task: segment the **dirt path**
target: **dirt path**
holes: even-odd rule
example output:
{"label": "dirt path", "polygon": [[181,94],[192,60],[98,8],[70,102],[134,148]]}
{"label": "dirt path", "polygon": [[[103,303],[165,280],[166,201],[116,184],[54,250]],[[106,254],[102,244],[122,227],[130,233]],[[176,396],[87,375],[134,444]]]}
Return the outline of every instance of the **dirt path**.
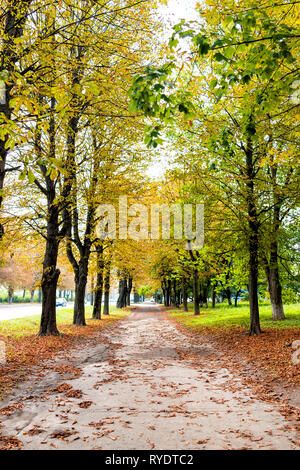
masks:
{"label": "dirt path", "polygon": [[[160,450],[177,449],[298,449],[295,432],[279,411],[279,405],[266,403],[256,398],[251,390],[243,387],[239,376],[235,376],[219,364],[218,355],[210,344],[195,345],[190,337],[184,336],[156,306],[150,304],[138,307],[132,315],[104,333],[93,344],[73,353],[69,360],[58,358],[56,370],[52,363],[45,366],[43,377],[38,373],[20,387],[3,403],[1,407],[14,406],[4,410],[10,416],[2,415],[2,434],[11,438],[6,442],[14,444],[13,437],[22,442],[24,449],[155,449]],[[65,365],[82,369],[82,373],[74,378],[73,371]],[[191,354],[184,355],[183,350]]]}

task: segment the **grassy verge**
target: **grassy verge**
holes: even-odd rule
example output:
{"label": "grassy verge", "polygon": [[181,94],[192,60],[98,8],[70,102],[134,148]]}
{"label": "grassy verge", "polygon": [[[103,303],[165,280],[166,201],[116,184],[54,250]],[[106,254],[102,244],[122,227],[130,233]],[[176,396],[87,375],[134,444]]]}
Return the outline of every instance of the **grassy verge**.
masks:
{"label": "grassy verge", "polygon": [[38,337],[37,334],[39,330],[40,315],[36,315],[12,320],[6,320],[0,321],[0,340],[4,341],[6,349],[6,364],[0,368],[0,398],[1,400],[15,384],[25,378],[31,366],[41,363],[46,360],[53,358],[57,354],[79,344],[94,336],[100,331],[108,326],[130,314],[130,309],[124,309],[120,310],[113,307],[110,310],[110,315],[104,317],[100,320],[95,320],[91,319],[92,307],[86,307],[86,320],[87,326],[83,327],[72,326],[73,313],[71,309],[67,309],[57,310],[57,321],[58,329],[63,335],[59,337]]}
{"label": "grassy verge", "polygon": [[[33,315],[27,317],[9,320],[4,320],[0,321],[0,337],[2,336],[15,339],[30,335],[37,334],[39,330],[40,319],[40,315]],[[92,307],[88,306],[86,309],[86,321],[89,328],[91,327],[100,328],[106,325],[124,317],[124,316],[128,315],[129,311],[117,309],[116,307],[110,307],[110,316],[103,316],[101,321],[91,319],[92,311]],[[73,319],[73,309],[57,309],[57,324],[60,332],[66,334],[75,334],[78,328],[79,327],[73,327],[72,323]]]}
{"label": "grassy verge", "polygon": [[[169,310],[169,314],[188,327],[196,329],[208,328],[217,329],[221,328],[226,329],[236,327],[248,329],[250,323],[249,319],[250,315],[249,310],[249,303],[243,302],[238,307],[230,306],[223,304],[217,304],[215,308],[202,308],[199,316],[193,315],[193,305],[189,304],[189,312],[183,312],[179,309]],[[286,318],[284,321],[272,321],[271,307],[270,304],[264,304],[259,306],[260,312],[261,325],[263,329],[279,329],[300,328],[300,304],[285,305],[284,309]]]}
{"label": "grassy verge", "polygon": [[189,304],[189,311],[185,313],[178,309],[168,309],[169,316],[188,329],[211,340],[228,360],[234,360],[245,359],[269,374],[276,379],[283,379],[291,385],[300,385],[300,367],[294,364],[292,358],[293,352],[291,345],[294,340],[300,340],[300,304],[286,305],[284,309],[287,319],[280,321],[273,321],[271,315],[271,308],[269,304],[260,305],[261,326],[263,331],[263,335],[250,337],[244,333],[249,329],[249,305],[244,303],[237,308],[223,304],[218,304],[215,309],[210,308],[202,309],[200,316],[193,316],[193,306]]}

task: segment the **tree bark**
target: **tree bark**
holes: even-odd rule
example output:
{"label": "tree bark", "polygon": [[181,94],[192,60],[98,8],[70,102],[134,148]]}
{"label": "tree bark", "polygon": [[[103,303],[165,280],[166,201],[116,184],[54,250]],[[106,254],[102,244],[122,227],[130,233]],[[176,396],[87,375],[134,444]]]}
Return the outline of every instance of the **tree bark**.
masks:
{"label": "tree bark", "polygon": [[239,290],[238,289],[235,295],[235,303],[234,304],[236,308],[238,305],[238,297],[241,291]]}
{"label": "tree bark", "polygon": [[273,246],[271,253],[270,266],[266,265],[265,269],[267,277],[268,283],[268,288],[270,296],[272,315],[272,320],[281,320],[285,319],[282,298],[282,291],[279,274],[278,263],[277,251],[277,247]]}
{"label": "tree bark", "polygon": [[59,269],[57,269],[57,261],[59,245],[59,233],[58,208],[56,204],[53,204],[55,199],[55,190],[53,182],[49,181],[51,178],[46,178],[48,189],[47,193],[48,205],[47,236],[46,246],[43,265],[43,270],[41,283],[42,295],[42,311],[39,335],[42,336],[55,335],[59,335],[56,324],[56,296],[57,284],[60,273]]}
{"label": "tree bark", "polygon": [[109,305],[110,287],[110,269],[108,268],[106,272],[104,284],[104,304],[103,315],[109,315]]}
{"label": "tree bark", "polygon": [[[250,335],[257,335],[261,334],[258,299],[258,267],[259,233],[258,235],[259,227],[255,199],[254,187],[255,171],[253,153],[253,146],[251,137],[248,137],[247,141],[246,156],[247,180],[247,194],[248,216],[249,238],[249,290],[250,312]],[[252,126],[252,120],[250,117],[250,122]]]}
{"label": "tree bark", "polygon": [[229,307],[230,306],[232,305],[231,294],[231,290],[228,286],[225,290],[226,296],[228,303]]}
{"label": "tree bark", "polygon": [[187,286],[186,279],[183,279],[182,282],[182,291],[183,307],[183,311],[188,312],[188,305],[187,290]]}
{"label": "tree bark", "polygon": [[214,284],[212,291],[212,308],[215,308],[216,306],[216,294],[215,287],[216,287]]}
{"label": "tree bark", "polygon": [[96,246],[97,260],[97,275],[95,291],[95,298],[93,312],[93,318],[96,319],[101,319],[102,296],[103,294],[103,274],[104,266],[103,249],[103,245],[101,244],[97,244]]}
{"label": "tree bark", "polygon": [[171,280],[167,280],[167,307],[169,307],[171,302]]}
{"label": "tree bark", "polygon": [[77,326],[86,326],[85,315],[85,300],[86,288],[88,276],[88,258],[86,259],[81,259],[78,264],[78,270],[75,274],[75,298],[74,307],[73,324]]}
{"label": "tree bark", "polygon": [[[281,222],[280,221],[280,215],[281,203],[274,187],[274,198],[275,202],[273,212],[273,230],[270,248],[270,254],[269,263],[266,257],[265,259],[265,269],[267,277],[272,311],[272,320],[281,320],[285,319],[282,298],[282,290],[279,273],[278,258],[278,242],[277,238]],[[271,171],[272,173],[273,185],[275,185],[277,169],[272,167]]]}
{"label": "tree bark", "polygon": [[132,284],[133,280],[132,277],[129,277],[128,279],[127,296],[127,306],[130,306],[130,296],[132,288]]}
{"label": "tree bark", "polygon": [[30,302],[33,303],[34,301],[34,295],[35,291],[33,288],[31,291],[31,295]]}
{"label": "tree bark", "polygon": [[94,299],[95,295],[94,288],[95,288],[94,283],[94,277],[92,277],[91,280],[91,284],[90,301],[90,305],[93,306],[94,306],[95,298]]}
{"label": "tree bark", "polygon": [[126,277],[124,277],[120,279],[119,286],[119,296],[117,302],[117,308],[122,308],[126,307],[127,295],[127,281]]}
{"label": "tree bark", "polygon": [[199,285],[199,279],[197,267],[196,269],[194,266],[193,271],[193,287],[194,307],[194,315],[199,315],[200,313],[200,304]]}
{"label": "tree bark", "polygon": [[8,288],[8,303],[11,304],[12,304],[13,300],[14,288],[10,286]]}

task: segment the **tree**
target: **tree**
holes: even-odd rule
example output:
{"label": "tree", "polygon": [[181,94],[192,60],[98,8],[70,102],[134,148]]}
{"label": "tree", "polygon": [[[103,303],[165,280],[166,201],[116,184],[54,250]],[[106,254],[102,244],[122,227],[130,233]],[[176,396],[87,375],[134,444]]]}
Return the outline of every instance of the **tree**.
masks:
{"label": "tree", "polygon": [[[285,118],[285,125],[295,113],[298,105],[291,104],[289,100],[297,71],[295,40],[298,36],[296,26],[271,17],[268,10],[263,11],[255,10],[229,14],[222,18],[221,26],[217,21],[201,24],[185,25],[184,21],[174,27],[174,33],[170,41],[170,47],[175,48],[181,38],[190,37],[192,53],[186,61],[193,60],[197,69],[208,68],[208,79],[200,76],[200,85],[198,95],[191,105],[192,91],[197,88],[191,81],[189,76],[181,78],[184,88],[178,88],[170,87],[173,71],[176,67],[174,60],[159,67],[146,68],[144,72],[136,77],[130,92],[133,108],[143,111],[147,116],[160,118],[160,123],[151,127],[146,138],[148,145],[156,146],[161,142],[160,131],[162,127],[161,122],[167,125],[174,124],[175,116],[181,111],[187,118],[196,120],[194,134],[203,136],[201,158],[204,148],[208,150],[211,161],[207,168],[217,172],[215,180],[222,203],[231,204],[233,211],[246,229],[249,265],[250,320],[250,334],[260,334],[258,299],[258,280],[259,270],[260,236],[263,229],[262,215],[268,213],[273,206],[265,207],[266,201],[260,179],[260,175],[264,170],[266,156],[268,159],[270,141],[265,141],[266,127],[271,126],[273,132],[278,129],[278,119]],[[211,137],[207,139],[199,128],[199,123]],[[277,145],[281,135],[272,138],[272,145]],[[206,94],[207,106],[204,106],[201,94]],[[211,122],[218,116],[218,127]],[[179,77],[180,73],[176,72],[176,81],[180,83]],[[293,134],[295,127],[291,127],[289,136]],[[232,199],[232,195],[238,193],[239,198]],[[201,57],[200,61],[192,55]],[[259,53],[260,61],[255,59]],[[178,68],[183,69],[181,61]],[[195,81],[199,81],[199,73]]]}

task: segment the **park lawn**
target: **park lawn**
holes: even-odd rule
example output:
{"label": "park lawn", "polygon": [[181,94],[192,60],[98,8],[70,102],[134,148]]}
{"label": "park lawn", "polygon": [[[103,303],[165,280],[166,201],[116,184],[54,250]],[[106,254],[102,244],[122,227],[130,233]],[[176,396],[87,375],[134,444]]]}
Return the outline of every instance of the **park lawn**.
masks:
{"label": "park lawn", "polygon": [[104,317],[100,320],[91,320],[92,306],[86,307],[86,320],[87,326],[84,327],[72,326],[73,313],[72,309],[62,309],[57,310],[57,322],[58,328],[62,336],[37,337],[39,329],[40,315],[36,315],[12,320],[6,320],[0,321],[0,340],[5,342],[6,352],[6,364],[0,368],[0,400],[19,382],[26,378],[30,369],[34,365],[41,364],[46,360],[52,359],[58,354],[65,352],[72,347],[77,347],[96,336],[98,332],[130,314],[130,308],[120,310],[115,307],[110,307],[110,315]]}
{"label": "park lawn", "polygon": [[278,379],[290,385],[300,385],[300,367],[292,362],[293,351],[290,345],[296,340],[300,340],[300,304],[286,305],[284,308],[286,319],[281,321],[272,321],[271,316],[271,307],[268,303],[260,305],[260,315],[263,334],[251,337],[246,333],[249,328],[249,303],[243,303],[237,307],[221,304],[217,304],[216,308],[202,308],[200,316],[193,316],[193,305],[189,305],[189,312],[183,312],[179,309],[167,309],[169,316],[176,321],[180,328],[184,328],[185,333],[189,330],[199,335],[199,340],[203,337],[209,339],[228,361],[228,364],[235,364],[241,360],[245,359],[273,378]]}
{"label": "park lawn", "polygon": [[[27,317],[9,320],[4,320],[0,321],[0,339],[2,335],[7,338],[12,338],[16,339],[25,336],[37,334],[39,329],[41,315],[33,315]],[[100,329],[109,324],[124,317],[130,313],[130,310],[125,309],[121,310],[114,307],[110,307],[110,316],[102,316],[101,321],[91,319],[92,311],[92,307],[88,305],[85,309],[86,313],[86,321],[88,329],[93,328]],[[78,327],[74,327],[72,324],[73,318],[73,309],[57,309],[57,316],[56,314],[58,328],[61,333],[66,334],[76,334]]]}
{"label": "park lawn", "polygon": [[[248,329],[250,325],[249,316],[249,303],[243,302],[237,307],[231,306],[224,304],[216,304],[216,308],[202,308],[199,316],[193,315],[193,304],[188,304],[189,312],[183,312],[179,309],[173,310],[168,310],[169,315],[173,317],[188,327],[195,329],[209,328],[216,329],[222,328],[227,329],[236,327]],[[300,304],[285,305],[284,308],[286,319],[283,321],[273,321],[272,317],[270,304],[262,304],[259,306],[261,325],[262,329],[287,329],[300,328]]]}

